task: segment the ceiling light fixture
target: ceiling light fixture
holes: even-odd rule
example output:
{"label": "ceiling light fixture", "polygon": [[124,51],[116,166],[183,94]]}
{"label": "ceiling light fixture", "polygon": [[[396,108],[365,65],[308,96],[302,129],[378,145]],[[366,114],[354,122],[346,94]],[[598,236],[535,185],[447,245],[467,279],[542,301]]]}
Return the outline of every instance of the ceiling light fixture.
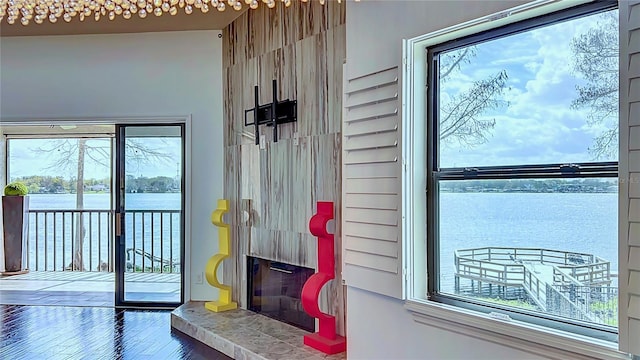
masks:
{"label": "ceiling light fixture", "polygon": [[[141,18],[153,15],[158,16],[165,14],[176,15],[181,8],[187,14],[192,14],[196,9],[206,14],[213,8],[223,12],[228,6],[238,11],[246,7],[257,9],[261,3],[270,8],[274,8],[279,1],[288,7],[296,0],[0,0],[0,23],[5,17],[8,24],[20,23],[25,26],[32,22],[40,24],[46,21],[56,23],[61,17],[64,22],[69,22],[76,16],[81,22],[88,18],[92,17],[97,21],[104,17],[113,20],[118,16],[129,19],[136,14]],[[327,0],[317,0],[324,5]],[[305,3],[311,0],[298,0]],[[338,4],[343,1],[337,0]]]}

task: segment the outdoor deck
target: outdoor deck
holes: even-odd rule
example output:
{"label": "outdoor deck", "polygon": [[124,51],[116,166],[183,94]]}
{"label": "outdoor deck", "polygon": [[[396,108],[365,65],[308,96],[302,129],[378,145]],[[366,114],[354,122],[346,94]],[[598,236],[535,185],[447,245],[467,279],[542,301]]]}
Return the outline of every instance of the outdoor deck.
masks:
{"label": "outdoor deck", "polygon": [[[611,286],[614,276],[611,271],[610,262],[591,254],[536,248],[486,247],[482,248],[463,249],[455,251],[455,292],[469,295],[507,300],[527,300],[533,303],[543,312],[575,319],[606,324],[610,323],[615,309],[609,309],[611,301],[617,299],[618,291],[617,286]],[[464,287],[461,283],[462,279],[470,280],[470,285]]]}
{"label": "outdoor deck", "polygon": [[[4,277],[0,277],[0,304],[33,305],[62,305],[85,306],[114,306],[115,278],[115,273],[109,272],[87,272],[57,271],[55,272],[31,272],[26,274]],[[180,274],[170,273],[125,273],[126,291],[126,299],[132,299],[159,301],[180,301]]]}
{"label": "outdoor deck", "polygon": [[[0,304],[33,305],[114,306],[115,278],[114,211],[110,210],[73,210],[57,209],[33,210],[29,210],[29,235],[26,248],[27,256],[26,268],[31,270],[28,274],[0,277]],[[181,268],[180,253],[181,239],[180,210],[133,210],[125,212],[125,265],[125,301],[180,302],[180,274]],[[78,241],[77,234],[82,234],[82,241]]]}

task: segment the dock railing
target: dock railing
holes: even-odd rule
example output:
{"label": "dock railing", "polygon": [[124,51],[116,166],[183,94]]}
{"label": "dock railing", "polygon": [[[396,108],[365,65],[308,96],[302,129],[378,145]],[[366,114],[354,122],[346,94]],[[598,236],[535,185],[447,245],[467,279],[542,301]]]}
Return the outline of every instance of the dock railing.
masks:
{"label": "dock railing", "polygon": [[[563,266],[561,265],[556,267],[563,273],[566,272],[574,279],[582,284],[599,285],[610,285],[612,276],[610,262],[604,260],[596,256],[594,263],[589,263],[582,265]],[[554,283],[556,273],[554,268]]]}
{"label": "dock railing", "polygon": [[580,299],[567,293],[561,291],[557,288],[548,284],[546,286],[546,304],[545,311],[549,313],[573,319],[594,322],[604,323],[605,322],[599,319],[590,311],[589,306],[581,302]]}
{"label": "dock railing", "polygon": [[522,285],[529,295],[533,301],[537,303],[540,308],[546,310],[547,298],[547,286],[545,282],[540,280],[527,266],[523,266],[524,272],[524,280]]}
{"label": "dock railing", "polygon": [[532,261],[545,264],[566,265],[568,266],[590,264],[607,261],[590,254],[557,250],[541,248],[490,247],[478,248],[460,249],[455,251],[455,256],[465,258],[486,260],[492,262],[508,262],[519,261],[523,262]]}
{"label": "dock railing", "polygon": [[457,274],[465,277],[466,278],[473,279],[489,283],[494,283],[502,285],[520,285],[524,280],[524,270],[522,266],[516,266],[504,264],[496,264],[487,260],[477,260],[467,259],[463,257],[456,257],[455,260],[456,264]]}
{"label": "dock railing", "polygon": [[[456,291],[460,289],[460,279],[462,278],[477,282],[476,287],[481,290],[483,283],[515,288],[523,288],[531,300],[537,304],[540,309],[548,313],[575,319],[610,325],[616,325],[618,288],[611,286],[613,276],[610,262],[590,254],[535,248],[484,247],[457,250],[454,252]],[[545,265],[544,269],[538,266]]]}
{"label": "dock railing", "polygon": [[612,276],[609,262],[599,257],[589,254],[538,248],[483,247],[479,248],[462,249],[454,251],[454,259],[457,271],[459,265],[464,265],[474,261],[478,262],[482,261],[494,264],[516,265],[526,263],[539,263],[545,265],[554,265],[570,274],[581,282],[600,283],[607,281]]}
{"label": "dock railing", "polygon": [[[100,271],[113,272],[115,267],[114,224],[115,211],[111,210],[29,210],[29,239],[27,243],[28,261],[28,269],[32,271],[86,271],[91,272]],[[132,210],[125,212],[125,232],[128,254],[127,271],[174,273],[180,271],[180,210]],[[78,233],[82,238],[82,269],[75,268],[73,260],[78,251]],[[79,224],[82,224],[82,229],[78,232]]]}

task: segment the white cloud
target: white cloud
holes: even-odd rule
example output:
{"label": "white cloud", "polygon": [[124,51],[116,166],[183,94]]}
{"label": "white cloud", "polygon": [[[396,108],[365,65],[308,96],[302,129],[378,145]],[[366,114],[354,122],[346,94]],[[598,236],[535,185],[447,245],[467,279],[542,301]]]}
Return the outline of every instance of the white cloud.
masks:
{"label": "white cloud", "polygon": [[453,141],[442,152],[443,159],[448,159],[444,166],[491,165],[525,163],[553,163],[591,161],[588,149],[594,136],[600,130],[586,124],[587,109],[577,110],[571,108],[571,101],[576,98],[575,84],[580,80],[572,71],[572,56],[570,44],[576,33],[585,31],[593,23],[593,19],[584,18],[579,20],[538,29],[531,32],[478,45],[477,55],[471,64],[466,64],[460,73],[451,79],[452,84],[445,84],[443,90],[452,92],[469,87],[472,81],[484,78],[503,69],[507,71],[509,78],[507,85],[511,88],[502,97],[511,104],[506,108],[487,112],[486,117],[495,119],[496,123],[487,143],[468,149],[462,148]]}

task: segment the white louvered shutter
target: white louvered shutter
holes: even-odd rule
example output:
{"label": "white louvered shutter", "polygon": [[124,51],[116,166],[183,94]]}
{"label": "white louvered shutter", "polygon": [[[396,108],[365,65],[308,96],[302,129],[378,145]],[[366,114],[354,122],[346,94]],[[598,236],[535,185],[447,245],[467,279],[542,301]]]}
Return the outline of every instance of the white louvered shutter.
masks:
{"label": "white louvered shutter", "polygon": [[640,356],[640,1],[620,1],[620,139],[620,199],[620,263],[619,267],[620,305],[619,338],[620,350]]}
{"label": "white louvered shutter", "polygon": [[343,137],[342,200],[343,278],[348,285],[397,298],[404,298],[403,265],[401,239],[401,218],[400,214],[401,198],[401,168],[399,78],[399,69],[396,67],[351,79],[345,79]]}

